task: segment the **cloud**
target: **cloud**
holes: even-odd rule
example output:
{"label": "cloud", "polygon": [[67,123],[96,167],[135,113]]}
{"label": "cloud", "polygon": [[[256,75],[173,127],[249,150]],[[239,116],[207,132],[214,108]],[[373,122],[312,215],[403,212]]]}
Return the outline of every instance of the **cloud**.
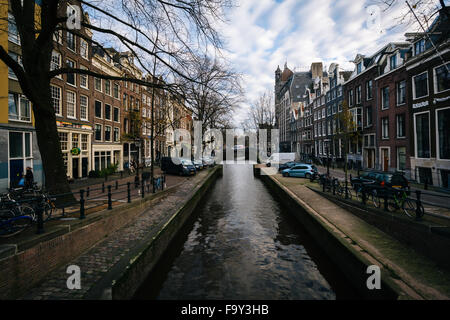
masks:
{"label": "cloud", "polygon": [[382,30],[372,27],[368,22],[370,16],[366,9],[373,3],[362,0],[316,0],[312,1],[300,0],[242,0],[240,5],[232,9],[228,14],[229,24],[219,26],[225,37],[226,43],[224,55],[229,59],[236,70],[244,74],[244,85],[248,102],[240,106],[235,115],[236,126],[245,118],[248,105],[264,92],[268,90],[273,91],[274,81],[274,72],[278,65],[282,68],[286,61],[291,69],[297,68],[308,68],[312,62],[321,61],[328,66],[333,62],[337,62],[345,68],[354,68],[350,61],[358,54],[371,55],[390,41],[404,41],[403,35],[407,29],[400,27],[390,29],[394,19],[404,8],[405,4],[398,6],[387,12],[381,12],[381,24]]}

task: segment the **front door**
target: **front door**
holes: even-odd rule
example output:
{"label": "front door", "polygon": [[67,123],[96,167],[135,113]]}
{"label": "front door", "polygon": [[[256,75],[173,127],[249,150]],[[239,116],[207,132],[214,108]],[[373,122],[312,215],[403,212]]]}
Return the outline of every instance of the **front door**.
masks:
{"label": "front door", "polygon": [[25,162],[21,159],[19,160],[10,160],[10,183],[11,187],[17,187],[20,180],[21,179],[24,172],[24,166],[23,162]]}
{"label": "front door", "polygon": [[73,158],[72,161],[72,176],[74,179],[78,179],[79,177],[79,158]]}
{"label": "front door", "polygon": [[84,178],[88,176],[88,158],[82,158],[82,177]]}
{"label": "front door", "polygon": [[387,149],[382,149],[383,168],[383,171],[387,172],[389,168],[389,150]]}

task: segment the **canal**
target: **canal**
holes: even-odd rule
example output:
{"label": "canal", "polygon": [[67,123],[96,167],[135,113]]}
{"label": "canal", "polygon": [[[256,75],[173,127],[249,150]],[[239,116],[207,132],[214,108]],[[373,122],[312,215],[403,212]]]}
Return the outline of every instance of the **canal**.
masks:
{"label": "canal", "polygon": [[355,294],[333,265],[315,244],[306,231],[278,200],[272,196],[262,181],[253,176],[252,164],[226,164],[223,169],[223,176],[216,181],[197,208],[194,214],[156,267],[136,293],[134,299],[256,299],[319,299],[338,299],[355,298]]}

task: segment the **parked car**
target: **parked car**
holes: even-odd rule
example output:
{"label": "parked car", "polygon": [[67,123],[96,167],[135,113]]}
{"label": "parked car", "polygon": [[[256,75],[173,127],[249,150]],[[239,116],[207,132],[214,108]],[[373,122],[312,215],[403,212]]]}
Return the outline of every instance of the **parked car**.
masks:
{"label": "parked car", "polygon": [[214,167],[216,164],[215,160],[212,158],[208,157],[204,157],[202,160],[205,165],[205,166]]}
{"label": "parked car", "polygon": [[352,185],[357,184],[373,184],[374,186],[378,186],[382,187],[384,186],[402,188],[408,188],[410,184],[402,172],[398,172],[390,173],[392,172],[374,171],[365,171],[358,176],[358,177],[350,179]]}
{"label": "parked car", "polygon": [[283,176],[286,177],[303,177],[308,179],[319,171],[317,169],[314,165],[306,164],[297,164],[291,168],[286,169],[282,171]]}
{"label": "parked car", "polygon": [[280,164],[280,165],[285,163],[294,161],[296,156],[296,154],[294,153],[273,153],[266,161],[266,166],[269,167],[273,164]]}
{"label": "parked car", "polygon": [[195,167],[191,160],[176,158],[167,157],[163,157],[161,160],[161,170],[165,173],[181,175],[195,175],[196,171]]}
{"label": "parked car", "polygon": [[298,162],[292,161],[290,161],[283,164],[280,164],[279,167],[279,171],[283,171],[283,170],[291,168],[296,165],[300,165],[303,164]]}
{"label": "parked car", "polygon": [[193,160],[193,164],[194,164],[197,171],[202,170],[204,167],[203,161],[201,160]]}

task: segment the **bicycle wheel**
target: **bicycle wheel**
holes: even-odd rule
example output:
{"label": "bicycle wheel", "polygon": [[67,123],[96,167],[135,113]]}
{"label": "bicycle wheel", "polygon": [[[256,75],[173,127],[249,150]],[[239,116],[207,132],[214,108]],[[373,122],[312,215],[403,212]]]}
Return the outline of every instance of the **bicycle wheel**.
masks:
{"label": "bicycle wheel", "polygon": [[16,235],[21,232],[27,228],[31,225],[33,221],[31,217],[29,216],[19,216],[8,219],[3,219],[0,223],[0,237],[10,237]]}
{"label": "bicycle wheel", "polygon": [[417,209],[417,205],[416,201],[410,200],[411,199],[406,199],[403,203],[402,208],[405,213],[408,217],[412,218],[416,215]]}
{"label": "bicycle wheel", "polygon": [[25,204],[21,204],[20,207],[19,211],[21,216],[27,216],[31,217],[34,222],[37,218],[34,210],[31,206]]}
{"label": "bicycle wheel", "polygon": [[370,199],[372,203],[375,206],[373,207],[379,208],[381,204],[381,201],[379,197],[378,196],[377,192],[375,190],[371,193],[370,198],[372,199]]}
{"label": "bicycle wheel", "polygon": [[399,208],[395,199],[391,197],[388,197],[387,206],[388,211],[390,212],[394,212],[398,210]]}
{"label": "bicycle wheel", "polygon": [[54,207],[51,203],[47,202],[44,204],[43,217],[43,221],[48,221],[50,219],[54,209]]}

